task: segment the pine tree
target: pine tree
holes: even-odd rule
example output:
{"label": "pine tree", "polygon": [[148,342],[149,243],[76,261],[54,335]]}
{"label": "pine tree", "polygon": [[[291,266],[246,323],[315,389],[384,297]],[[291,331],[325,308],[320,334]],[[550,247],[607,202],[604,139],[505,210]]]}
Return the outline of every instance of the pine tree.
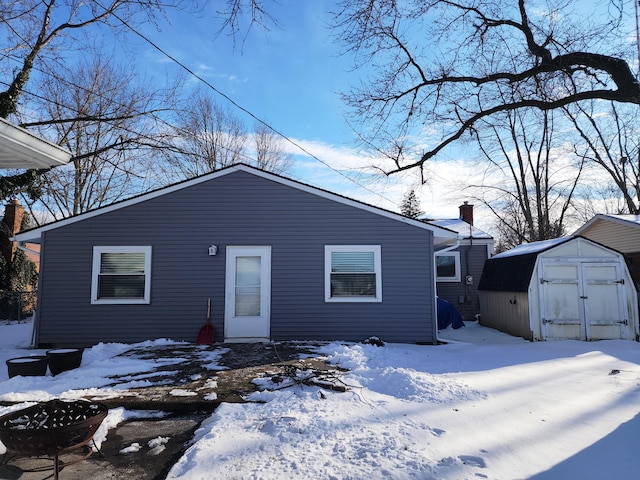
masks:
{"label": "pine tree", "polygon": [[414,190],[412,188],[405,196],[400,206],[401,213],[406,216],[412,218],[419,218],[424,212],[420,208],[420,203],[416,195]]}

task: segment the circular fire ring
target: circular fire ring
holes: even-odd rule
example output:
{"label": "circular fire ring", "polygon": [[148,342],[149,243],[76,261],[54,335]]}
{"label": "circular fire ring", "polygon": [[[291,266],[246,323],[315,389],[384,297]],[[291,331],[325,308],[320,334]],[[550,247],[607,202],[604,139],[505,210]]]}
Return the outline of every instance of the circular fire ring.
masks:
{"label": "circular fire ring", "polygon": [[7,449],[13,452],[29,456],[39,456],[48,455],[54,457],[54,478],[57,479],[60,468],[59,456],[85,446],[90,442],[94,434],[108,413],[108,408],[103,404],[81,400],[69,402],[56,399],[12,412],[0,417],[0,439]]}

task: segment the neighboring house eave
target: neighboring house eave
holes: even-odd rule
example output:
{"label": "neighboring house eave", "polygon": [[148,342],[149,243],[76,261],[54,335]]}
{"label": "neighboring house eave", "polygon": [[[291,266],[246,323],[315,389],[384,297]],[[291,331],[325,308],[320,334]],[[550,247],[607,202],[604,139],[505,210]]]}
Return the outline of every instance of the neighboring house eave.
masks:
{"label": "neighboring house eave", "polygon": [[583,225],[575,231],[573,235],[580,235],[591,228],[594,224],[601,222],[610,222],[625,226],[625,227],[638,229],[640,232],[640,215],[619,215],[597,214]]}
{"label": "neighboring house eave", "polygon": [[327,191],[243,164],[239,164],[175,184],[75,216],[53,222],[39,227],[24,231],[15,236],[10,240],[22,243],[40,243],[41,235],[45,232],[103,214],[133,205],[205,182],[236,172],[241,171],[265,178],[327,199],[363,210],[432,232],[435,246],[451,243],[459,237],[457,232],[426,222],[414,219]]}
{"label": "neighboring house eave", "polygon": [[[493,239],[486,239],[484,238],[480,239],[472,238],[474,239],[459,237],[456,242],[455,248],[462,246],[494,246],[495,243]],[[446,244],[437,245],[436,252],[440,251],[443,249],[449,249],[450,246],[454,245],[454,242],[450,242]]]}
{"label": "neighboring house eave", "polygon": [[9,122],[4,119],[0,118],[0,168],[5,169],[33,169],[48,168],[63,165],[69,162],[71,157],[71,153],[62,148],[35,135],[28,131]]}

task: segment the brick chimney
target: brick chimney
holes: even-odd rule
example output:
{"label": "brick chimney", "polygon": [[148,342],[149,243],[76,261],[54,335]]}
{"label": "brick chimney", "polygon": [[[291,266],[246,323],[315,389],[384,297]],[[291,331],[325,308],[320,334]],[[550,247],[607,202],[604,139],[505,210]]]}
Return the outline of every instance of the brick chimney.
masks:
{"label": "brick chimney", "polygon": [[5,259],[7,264],[11,264],[17,248],[15,243],[10,242],[9,238],[19,232],[24,215],[24,208],[17,199],[12,199],[5,207],[4,217],[0,225],[0,250]]}
{"label": "brick chimney", "polygon": [[460,215],[460,219],[473,226],[474,222],[473,214],[473,210],[474,206],[469,204],[468,201],[464,201],[464,204],[459,206]]}

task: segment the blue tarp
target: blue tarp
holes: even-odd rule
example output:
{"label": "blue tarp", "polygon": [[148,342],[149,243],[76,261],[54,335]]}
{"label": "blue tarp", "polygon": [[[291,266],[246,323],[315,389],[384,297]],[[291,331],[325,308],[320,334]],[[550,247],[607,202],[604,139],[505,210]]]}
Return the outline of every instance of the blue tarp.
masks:
{"label": "blue tarp", "polygon": [[450,324],[454,330],[465,326],[462,316],[452,304],[440,298],[437,298],[437,312],[438,330],[445,330]]}

